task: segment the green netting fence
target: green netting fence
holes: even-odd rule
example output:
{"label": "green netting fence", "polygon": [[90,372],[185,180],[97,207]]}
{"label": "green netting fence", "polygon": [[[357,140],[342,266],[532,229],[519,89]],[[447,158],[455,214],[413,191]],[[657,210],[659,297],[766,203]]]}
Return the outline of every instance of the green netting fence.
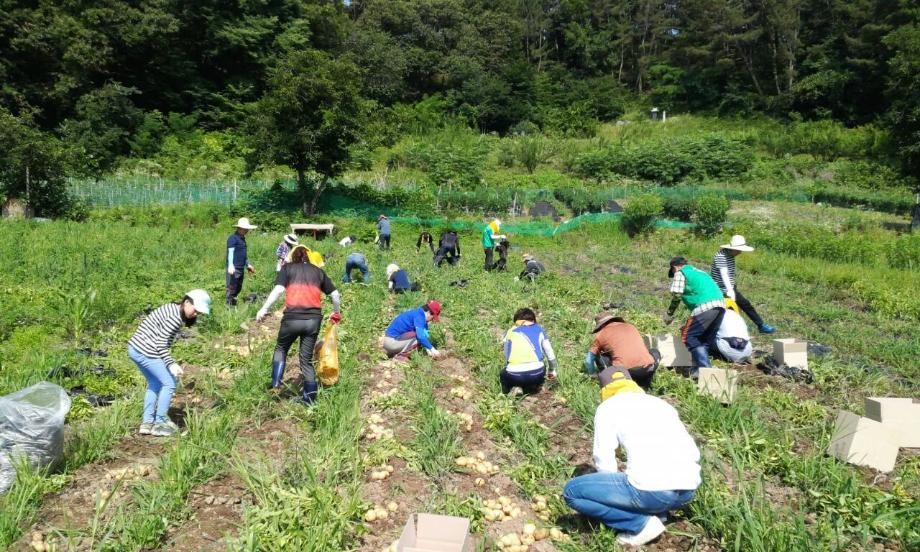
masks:
{"label": "green netting fence", "polygon": [[[502,225],[502,230],[516,235],[549,237],[579,228],[583,225],[613,222],[617,221],[622,217],[622,213],[587,213],[555,225],[540,221],[507,223]],[[389,218],[395,222],[431,227],[443,227],[458,230],[483,230],[487,224],[450,220],[439,218],[427,218],[395,216]],[[655,225],[664,228],[690,228],[695,226],[691,223],[664,219],[659,219]]]}

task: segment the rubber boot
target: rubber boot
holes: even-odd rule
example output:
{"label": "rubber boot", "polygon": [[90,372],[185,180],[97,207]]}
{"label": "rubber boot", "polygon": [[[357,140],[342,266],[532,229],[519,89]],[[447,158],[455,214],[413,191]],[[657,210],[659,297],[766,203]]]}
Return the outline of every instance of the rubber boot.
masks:
{"label": "rubber boot", "polygon": [[698,368],[703,367],[712,367],[709,360],[708,349],[706,346],[699,346],[690,350],[694,366],[690,373],[690,377],[694,379],[698,378]]}
{"label": "rubber boot", "polygon": [[318,389],[318,384],[315,382],[304,382],[303,387],[303,394],[300,400],[303,404],[308,405],[312,405],[317,397]]}
{"label": "rubber boot", "polygon": [[272,379],[271,386],[273,389],[277,389],[281,387],[286,363],[283,361],[272,361]]}

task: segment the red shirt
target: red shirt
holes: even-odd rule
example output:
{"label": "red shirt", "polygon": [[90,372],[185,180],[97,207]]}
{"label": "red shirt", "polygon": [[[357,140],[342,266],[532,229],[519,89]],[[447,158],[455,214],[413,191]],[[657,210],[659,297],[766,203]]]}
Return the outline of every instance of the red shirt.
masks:
{"label": "red shirt", "polygon": [[284,265],[276,277],[276,285],[285,286],[285,304],[284,317],[291,319],[301,319],[318,318],[322,316],[321,302],[323,294],[329,295],[337,289],[323,270],[309,263],[289,264]]}

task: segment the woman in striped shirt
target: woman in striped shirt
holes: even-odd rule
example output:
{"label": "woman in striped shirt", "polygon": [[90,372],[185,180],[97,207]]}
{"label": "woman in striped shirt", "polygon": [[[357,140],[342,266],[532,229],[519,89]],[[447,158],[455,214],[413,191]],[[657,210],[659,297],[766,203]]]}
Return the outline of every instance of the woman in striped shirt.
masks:
{"label": "woman in striped shirt", "polygon": [[166,417],[176,385],[176,380],[183,373],[183,369],[171,356],[169,350],[182,328],[194,325],[198,314],[209,314],[211,299],[205,290],[196,289],[187,293],[181,301],[164,305],[151,312],[142,322],[129,341],[128,348],[129,357],[133,360],[147,381],[140,434],[159,436],[173,436],[178,430],[177,426]]}

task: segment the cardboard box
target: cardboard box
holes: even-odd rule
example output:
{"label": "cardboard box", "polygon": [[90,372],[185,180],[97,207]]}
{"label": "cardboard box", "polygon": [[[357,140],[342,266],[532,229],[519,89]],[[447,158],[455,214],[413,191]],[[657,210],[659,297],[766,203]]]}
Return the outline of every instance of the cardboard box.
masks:
{"label": "cardboard box", "polygon": [[777,364],[804,369],[808,369],[807,341],[794,338],[773,339],[773,355]]}
{"label": "cardboard box", "polygon": [[881,423],[890,429],[896,435],[899,447],[920,448],[920,402],[916,402],[910,398],[878,397],[868,397],[866,401],[866,417]]}
{"label": "cardboard box", "polygon": [[709,368],[699,367],[698,389],[700,393],[714,397],[724,404],[728,404],[733,402],[736,393],[738,376],[738,370],[717,368]]}
{"label": "cardboard box", "polygon": [[881,423],[855,414],[847,411],[840,411],[835,424],[835,429],[828,450],[829,454],[844,461],[858,465],[867,466],[882,472],[889,472],[894,469],[899,449],[896,435],[887,427]]}
{"label": "cardboard box", "polygon": [[657,349],[661,354],[661,360],[659,365],[662,367],[690,367],[693,365],[691,355],[681,340],[670,334],[658,335],[658,336],[646,334],[643,338],[648,349]]}
{"label": "cardboard box", "polygon": [[419,513],[410,515],[397,543],[397,552],[467,552],[469,543],[469,522],[468,518]]}

